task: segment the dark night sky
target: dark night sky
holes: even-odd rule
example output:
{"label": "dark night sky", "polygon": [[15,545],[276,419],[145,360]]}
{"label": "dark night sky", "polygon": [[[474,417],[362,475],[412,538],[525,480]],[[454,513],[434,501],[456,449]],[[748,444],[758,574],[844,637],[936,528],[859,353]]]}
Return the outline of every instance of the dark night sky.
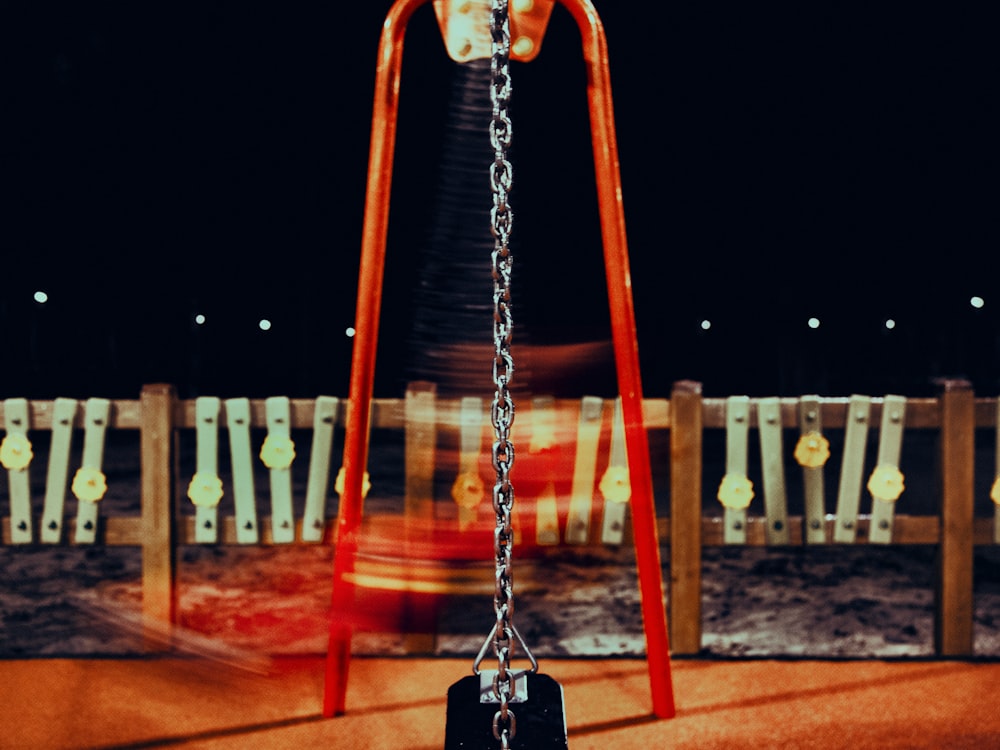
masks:
{"label": "dark night sky", "polygon": [[[850,392],[924,394],[935,375],[966,375],[983,396],[1000,391],[1000,299],[997,295],[998,58],[987,14],[938,5],[681,3],[649,4],[595,1],[608,33],[639,336],[646,395],[666,395],[675,378],[700,379],[708,395],[844,395]],[[134,397],[143,382],[174,382],[183,395],[346,395],[358,263],[377,40],[389,2],[302,4],[205,2],[194,3],[0,3],[0,248],[0,321],[4,335],[1,395]],[[514,68],[515,300],[550,341],[604,335],[607,320],[579,39],[571,18],[558,6],[538,60]],[[407,41],[379,369],[381,390],[391,390],[403,356],[420,248],[432,220],[451,75],[429,6],[412,20]]]}

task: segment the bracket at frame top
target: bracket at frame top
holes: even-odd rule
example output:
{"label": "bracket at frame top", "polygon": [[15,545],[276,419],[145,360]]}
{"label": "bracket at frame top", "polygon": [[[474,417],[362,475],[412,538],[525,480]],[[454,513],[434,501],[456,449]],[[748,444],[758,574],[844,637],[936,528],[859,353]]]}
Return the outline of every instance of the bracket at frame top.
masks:
{"label": "bracket at frame top", "polygon": [[[487,59],[491,57],[492,49],[489,30],[490,0],[433,0],[433,6],[448,54],[454,60],[461,63],[476,59]],[[509,0],[509,11],[511,38],[511,58],[521,62],[529,62],[537,56],[556,0]]]}

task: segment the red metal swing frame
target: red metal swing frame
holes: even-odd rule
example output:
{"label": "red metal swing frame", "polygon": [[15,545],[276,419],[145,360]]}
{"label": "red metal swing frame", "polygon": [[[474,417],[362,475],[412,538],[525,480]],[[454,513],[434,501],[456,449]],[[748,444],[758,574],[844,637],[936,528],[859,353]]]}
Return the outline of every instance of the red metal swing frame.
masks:
{"label": "red metal swing frame", "polygon": [[[647,434],[644,424],[640,366],[625,227],[606,38],[601,21],[589,0],[560,0],[579,26],[588,74],[587,92],[617,379],[622,403],[631,487],[631,508],[653,711],[659,719],[675,716],[665,605]],[[327,717],[345,713],[352,627],[335,616],[348,608],[362,516],[364,475],[367,464],[370,415],[381,306],[404,36],[411,13],[431,0],[397,0],[386,17],[379,45],[356,312],[355,334],[346,421],[343,493],[340,500],[336,530],[330,637],[326,666],[323,714]],[[556,0],[534,0],[526,11],[510,10],[512,36],[527,35],[535,41],[529,54],[518,57],[516,45],[511,58],[526,60],[535,55]],[[433,0],[440,22],[445,12],[443,0]]]}

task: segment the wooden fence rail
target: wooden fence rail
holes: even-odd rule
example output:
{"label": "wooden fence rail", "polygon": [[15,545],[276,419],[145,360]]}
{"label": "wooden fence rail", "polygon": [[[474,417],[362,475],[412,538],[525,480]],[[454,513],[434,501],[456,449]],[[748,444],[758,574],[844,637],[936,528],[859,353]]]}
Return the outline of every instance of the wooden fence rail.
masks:
{"label": "wooden fence rail", "polygon": [[[975,545],[995,544],[1000,536],[1000,520],[974,516],[975,430],[998,428],[998,399],[975,399],[971,386],[963,381],[944,381],[938,397],[907,400],[902,428],[935,431],[938,436],[939,511],[925,516],[894,514],[878,528],[891,527],[891,544],[933,545],[939,548],[935,602],[935,652],[943,657],[973,655],[972,565]],[[110,400],[102,429],[138,431],[140,447],[140,516],[101,516],[92,542],[112,546],[132,546],[142,548],[142,615],[151,632],[150,644],[162,642],[163,625],[176,621],[176,558],[178,547],[199,542],[195,517],[181,512],[181,500],[190,477],[179,477],[178,437],[182,430],[195,431],[198,425],[195,399],[178,399],[172,385],[145,385],[138,400]],[[647,430],[669,430],[669,515],[657,518],[660,543],[669,546],[671,648],[675,654],[697,654],[701,649],[701,560],[703,547],[731,543],[730,517],[704,513],[704,438],[708,430],[728,430],[731,399],[702,397],[700,384],[683,380],[675,384],[670,399],[647,399],[642,406]],[[850,543],[868,542],[873,536],[873,517],[858,514],[847,519],[824,513],[820,529],[813,518],[741,515],[739,543],[754,546],[772,544],[776,527],[784,544],[803,544],[817,538],[838,542],[838,524],[850,524]],[[13,406],[0,414],[0,427],[8,433],[66,428],[67,417],[57,415],[57,401],[30,401],[23,417],[12,418]],[[372,405],[372,429],[427,429],[414,423],[412,411],[427,394],[418,388],[406,399],[375,399]],[[12,491],[11,516],[2,518],[2,544],[39,543],[31,531],[35,514],[26,500],[16,507]],[[847,430],[851,420],[851,398],[822,398],[809,402],[824,430]],[[767,399],[768,422],[785,431],[802,427],[803,398]],[[469,420],[460,400],[432,400],[434,424],[458,435]],[[407,435],[407,489],[432,492],[424,463],[409,454],[426,448],[426,436],[414,441]],[[287,429],[312,430],[317,407],[317,399],[289,399]],[[241,539],[235,515],[218,518],[218,544],[238,544]],[[324,517],[322,530],[305,542],[301,520],[296,523],[295,542],[331,544],[335,519]],[[249,427],[261,429],[269,427],[267,399],[249,399]],[[868,401],[867,426],[881,427],[887,400],[875,398]],[[745,429],[760,429],[763,400],[747,400]],[[78,519],[67,519],[58,543],[79,544]],[[270,517],[262,518],[255,544],[275,544]],[[87,429],[87,414],[81,402],[69,420],[72,429]],[[334,409],[332,422],[342,426],[344,409]],[[426,512],[420,505],[407,500],[406,512]],[[410,481],[413,472],[422,472],[418,481]],[[997,472],[995,465],[980,470]]]}

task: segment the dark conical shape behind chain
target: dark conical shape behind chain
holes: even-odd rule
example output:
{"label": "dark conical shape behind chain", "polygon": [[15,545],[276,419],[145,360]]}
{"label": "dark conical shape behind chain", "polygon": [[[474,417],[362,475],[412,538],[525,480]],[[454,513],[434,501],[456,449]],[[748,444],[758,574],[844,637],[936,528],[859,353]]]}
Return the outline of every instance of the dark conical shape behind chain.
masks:
{"label": "dark conical shape behind chain", "polygon": [[441,157],[438,166],[438,184],[427,237],[419,252],[416,287],[411,305],[412,326],[406,379],[436,382],[439,394],[480,393],[489,388],[489,364],[492,360],[492,286],[490,258],[494,243],[490,230],[490,202],[486,168],[494,157],[485,138],[491,116],[489,59],[455,65]]}

